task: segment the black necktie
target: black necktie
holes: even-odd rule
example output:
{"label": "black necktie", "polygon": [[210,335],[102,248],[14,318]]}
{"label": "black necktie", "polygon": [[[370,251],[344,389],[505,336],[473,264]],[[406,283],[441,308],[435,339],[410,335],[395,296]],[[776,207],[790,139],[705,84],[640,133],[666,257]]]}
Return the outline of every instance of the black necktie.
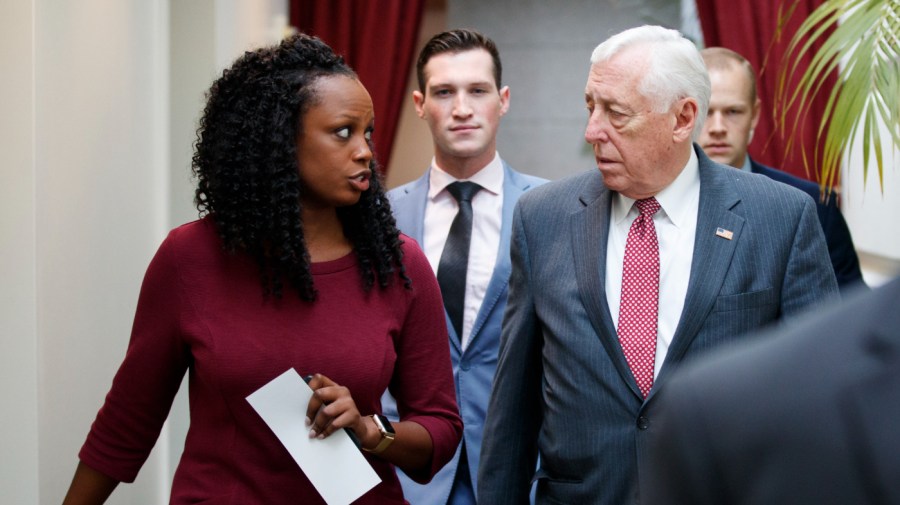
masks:
{"label": "black necktie", "polygon": [[445,307],[458,337],[462,341],[462,324],[469,251],[470,247],[473,215],[471,201],[474,195],[482,188],[478,184],[471,182],[454,182],[447,187],[448,192],[458,201],[459,210],[451,225],[438,267],[437,278],[440,286]]}

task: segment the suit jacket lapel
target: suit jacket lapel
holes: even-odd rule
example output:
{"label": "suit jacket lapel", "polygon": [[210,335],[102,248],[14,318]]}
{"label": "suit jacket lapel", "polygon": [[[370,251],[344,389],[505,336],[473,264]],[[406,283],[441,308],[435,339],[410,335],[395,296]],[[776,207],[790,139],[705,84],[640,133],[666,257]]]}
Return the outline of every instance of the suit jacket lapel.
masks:
{"label": "suit jacket lapel", "polygon": [[391,192],[391,206],[397,225],[404,233],[418,242],[421,248],[424,234],[424,218],[425,208],[428,196],[430,169],[425,171],[424,175],[409,185],[402,188],[399,194]]}
{"label": "suit jacket lapel", "polygon": [[601,177],[595,177],[579,198],[585,209],[572,215],[569,225],[574,259],[575,271],[580,296],[583,302],[591,324],[606,351],[624,382],[628,385],[635,395],[642,396],[622,351],[613,325],[610,311],[605,292],[605,282],[607,255],[607,245],[610,227],[610,209],[612,192],[603,185]]}
{"label": "suit jacket lapel", "polygon": [[[741,200],[722,168],[718,167],[698,149],[700,182],[701,186],[695,242],[690,275],[683,311],[656,383],[662,382],[672,371],[672,364],[680,361],[702,327],[715,303],[741,237],[744,218],[731,211]],[[731,240],[716,235],[719,228],[733,233]]]}
{"label": "suit jacket lapel", "polygon": [[477,341],[483,327],[507,288],[511,269],[510,256],[510,243],[512,219],[515,205],[519,198],[531,185],[503,161],[504,178],[503,187],[502,215],[499,247],[492,275],[485,293],[484,299],[474,322],[467,348],[473,348]]}

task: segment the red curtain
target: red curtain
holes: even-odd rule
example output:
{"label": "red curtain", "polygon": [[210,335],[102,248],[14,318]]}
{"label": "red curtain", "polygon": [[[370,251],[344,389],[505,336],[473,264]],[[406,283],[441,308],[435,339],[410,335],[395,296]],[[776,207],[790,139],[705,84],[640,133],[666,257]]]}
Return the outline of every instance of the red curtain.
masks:
{"label": "red curtain", "polygon": [[373,138],[379,163],[383,171],[389,164],[389,158],[405,96],[408,75],[417,41],[425,0],[290,0],[290,23],[303,33],[317,36],[330,45],[357,73],[372,97],[376,116],[376,126]]}
{"label": "red curtain", "polygon": [[[761,117],[748,152],[757,161],[817,182],[819,168],[814,160],[821,159],[822,150],[815,140],[826,102],[826,94],[820,92],[813,101],[807,115],[800,115],[797,106],[788,111],[784,129],[777,129],[773,115],[779,70],[790,41],[804,19],[821,4],[823,0],[763,0],[745,1],[723,0],[696,0],[697,7],[706,47],[722,46],[740,53],[750,61],[758,75],[758,93],[762,103]],[[795,84],[812,59],[807,54],[787,88],[791,90],[796,88]],[[791,149],[787,152],[788,134],[796,124],[797,133]],[[787,22],[779,29],[780,20],[789,9],[794,9]],[[826,84],[826,88],[833,85],[837,76],[832,76],[830,84]],[[808,164],[808,171],[804,164],[804,153]]]}

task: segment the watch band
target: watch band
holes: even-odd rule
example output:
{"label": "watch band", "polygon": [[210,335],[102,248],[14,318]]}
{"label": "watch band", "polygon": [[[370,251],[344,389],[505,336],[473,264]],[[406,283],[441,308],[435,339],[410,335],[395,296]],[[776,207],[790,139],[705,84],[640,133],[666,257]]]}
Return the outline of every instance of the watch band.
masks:
{"label": "watch band", "polygon": [[393,428],[389,420],[383,416],[376,414],[370,416],[373,420],[381,435],[381,439],[377,445],[371,450],[363,448],[364,451],[375,454],[379,454],[385,450],[394,441],[395,435]]}

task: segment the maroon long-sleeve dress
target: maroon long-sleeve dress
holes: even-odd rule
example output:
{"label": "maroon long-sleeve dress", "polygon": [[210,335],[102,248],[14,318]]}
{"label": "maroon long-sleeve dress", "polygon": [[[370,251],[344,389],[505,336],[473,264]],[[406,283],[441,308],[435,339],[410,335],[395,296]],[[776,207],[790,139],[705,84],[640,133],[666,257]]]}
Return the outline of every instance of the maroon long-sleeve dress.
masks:
{"label": "maroon long-sleeve dress", "polygon": [[[320,503],[322,499],[279,441],[244,398],[291,367],[302,375],[320,372],[349,389],[362,415],[380,412],[380,396],[389,385],[405,419],[426,427],[435,445],[430,471],[415,477],[426,481],[453,456],[462,428],[454,396],[444,313],[439,290],[426,258],[410,238],[404,237],[404,263],[413,288],[405,289],[399,277],[386,289],[363,290],[356,255],[311,265],[318,300],[306,303],[286,288],[284,298],[263,297],[257,266],[245,255],[224,253],[212,219],[207,218],[173,229],[150,264],[143,283],[127,354],[79,455],[85,464],[120,481],[133,482],[156,440],[185,372],[189,373],[190,428],[172,486],[172,503],[286,504]],[[403,503],[402,492],[392,466],[376,456],[367,455],[383,482],[356,503]]]}

